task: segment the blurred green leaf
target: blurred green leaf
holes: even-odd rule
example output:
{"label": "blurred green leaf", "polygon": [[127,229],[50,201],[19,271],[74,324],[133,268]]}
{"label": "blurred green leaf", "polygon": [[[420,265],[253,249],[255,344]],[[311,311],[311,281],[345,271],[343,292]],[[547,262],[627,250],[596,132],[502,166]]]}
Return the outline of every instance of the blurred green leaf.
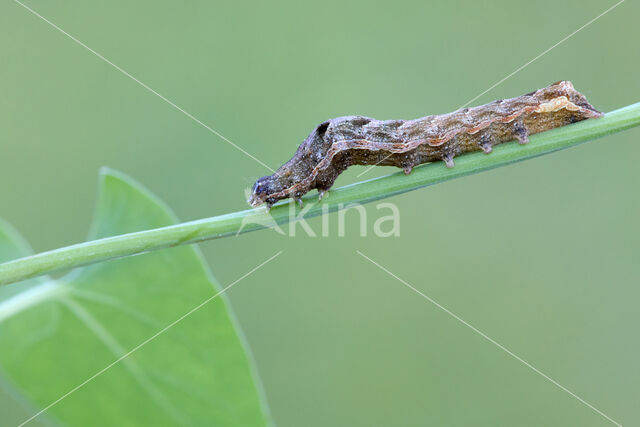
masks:
{"label": "blurred green leaf", "polygon": [[[18,425],[28,418],[38,410],[23,397],[7,379],[4,370],[0,370],[0,425]],[[7,260],[29,255],[33,252],[27,243],[12,226],[0,220],[0,260]],[[16,287],[8,287],[0,288],[0,301],[4,300],[46,281],[41,277],[18,283]],[[49,425],[47,414],[33,420],[31,426]],[[4,336],[1,320],[0,323],[0,343]],[[2,347],[0,351],[0,362],[5,351]],[[0,308],[0,320],[4,315],[2,309]],[[0,307],[5,306],[0,302]]]}
{"label": "blurred green leaf", "polygon": [[[0,384],[12,384],[0,389],[0,399],[10,395],[21,404],[0,405],[15,409],[0,414],[0,424],[5,425],[22,422],[32,414],[45,407],[217,292],[218,288],[204,264],[197,247],[187,246],[81,268],[60,279],[40,278],[0,289]],[[269,424],[266,405],[243,341],[223,294],[52,407],[33,421],[82,426],[89,425],[211,425],[240,426]],[[99,198],[90,238],[93,239],[173,224],[177,220],[166,206],[138,184],[116,172],[102,170]],[[0,222],[0,262],[30,254],[29,246],[11,227]]]}

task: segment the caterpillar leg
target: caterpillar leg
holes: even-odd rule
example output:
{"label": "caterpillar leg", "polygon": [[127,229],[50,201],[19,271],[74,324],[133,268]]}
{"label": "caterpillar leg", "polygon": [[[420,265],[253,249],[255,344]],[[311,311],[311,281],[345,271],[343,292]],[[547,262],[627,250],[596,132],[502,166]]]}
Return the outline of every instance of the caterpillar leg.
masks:
{"label": "caterpillar leg", "polygon": [[478,144],[486,154],[488,154],[492,152],[492,140],[491,136],[486,133],[483,133],[480,137]]}
{"label": "caterpillar leg", "polygon": [[421,163],[421,158],[417,148],[410,151],[405,153],[395,157],[397,159],[394,163],[395,166],[400,167],[403,171],[405,175],[409,175],[412,171],[413,168]]}
{"label": "caterpillar leg", "polygon": [[315,188],[317,189],[318,193],[318,201],[321,201],[324,197],[329,191],[333,183],[333,180],[329,181],[320,182],[317,184]]}
{"label": "caterpillar leg", "polygon": [[527,129],[524,125],[521,120],[517,120],[513,122],[514,128],[514,135],[515,139],[517,139],[520,144],[527,144],[529,140],[528,137],[529,134]]}
{"label": "caterpillar leg", "polygon": [[447,168],[452,168],[455,166],[453,158],[454,156],[451,154],[445,154],[444,156],[443,154],[442,160],[444,161]]}
{"label": "caterpillar leg", "polygon": [[445,164],[447,168],[453,168],[455,165],[453,160],[455,156],[460,153],[460,151],[457,137],[454,136],[446,145],[441,148],[440,155],[441,159]]}
{"label": "caterpillar leg", "polygon": [[271,198],[267,198],[265,201],[266,212],[269,213],[272,207],[278,200],[279,199]]}

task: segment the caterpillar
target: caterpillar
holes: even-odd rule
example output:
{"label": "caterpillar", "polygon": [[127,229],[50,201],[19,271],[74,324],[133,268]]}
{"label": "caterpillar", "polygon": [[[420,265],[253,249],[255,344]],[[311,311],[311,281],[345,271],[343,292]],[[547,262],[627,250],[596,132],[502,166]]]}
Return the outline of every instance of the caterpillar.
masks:
{"label": "caterpillar", "polygon": [[292,198],[302,206],[302,196],[313,189],[318,189],[320,199],[331,187],[338,176],[351,165],[378,165],[400,167],[408,175],[416,165],[442,160],[448,168],[454,167],[454,157],[463,153],[482,150],[489,155],[494,145],[513,140],[526,144],[530,135],[590,118],[596,118],[604,115],[588,103],[586,97],[575,89],[570,81],[559,81],[545,88],[514,98],[494,101],[482,106],[461,109],[448,114],[428,116],[412,120],[378,120],[361,116],[348,116],[335,118],[319,124],[298,148],[294,156],[272,175],[258,179],[252,189],[248,202],[253,207],[266,203],[268,209],[279,200]]}

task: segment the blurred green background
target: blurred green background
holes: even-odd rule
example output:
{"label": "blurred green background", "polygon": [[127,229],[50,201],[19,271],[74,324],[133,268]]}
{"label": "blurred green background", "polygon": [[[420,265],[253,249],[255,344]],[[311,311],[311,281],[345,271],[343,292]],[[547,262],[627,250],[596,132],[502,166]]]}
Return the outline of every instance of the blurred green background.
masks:
{"label": "blurred green background", "polygon": [[[640,425],[639,310],[640,254],[639,129],[634,129],[569,150],[392,198],[401,211],[401,237],[376,238],[370,230],[380,211],[369,205],[369,237],[360,237],[357,214],[347,214],[347,237],[306,237],[300,228],[295,239],[268,230],[201,244],[214,274],[224,287],[282,248],[282,257],[229,291],[230,301],[253,351],[275,421],[279,426],[462,425],[608,425],[608,421],[356,254],[359,249],[623,425]],[[527,2],[500,1],[294,2],[122,1],[100,2],[31,0],[30,7],[272,167],[281,165],[316,124],[334,116],[360,114],[382,119],[411,118],[454,110],[612,5],[603,1]],[[245,209],[244,190],[267,170],[12,1],[0,2],[0,216],[15,225],[38,252],[85,240],[94,205],[98,168],[104,164],[132,175],[167,202],[183,221]],[[570,80],[603,112],[640,101],[638,4],[627,1],[474,102],[517,96],[564,78]],[[363,168],[353,168],[339,178],[337,186],[356,181]],[[368,178],[394,171],[378,167]],[[318,233],[322,219],[308,221]]]}

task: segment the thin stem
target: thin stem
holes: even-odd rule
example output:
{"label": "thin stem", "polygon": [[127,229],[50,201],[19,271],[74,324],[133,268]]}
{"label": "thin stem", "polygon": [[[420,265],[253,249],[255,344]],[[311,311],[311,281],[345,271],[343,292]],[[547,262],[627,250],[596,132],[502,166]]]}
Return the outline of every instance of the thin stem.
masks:
{"label": "thin stem", "polygon": [[305,197],[305,209],[295,208],[295,214],[291,216],[289,203],[282,203],[273,207],[269,216],[262,208],[237,212],[160,228],[100,239],[46,252],[0,264],[0,286],[58,270],[67,269],[164,248],[193,243],[247,232],[339,210],[352,203],[366,203],[467,175],[484,171],[574,146],[583,142],[640,125],[640,102],[606,114],[603,118],[588,120],[531,136],[530,143],[524,146],[513,143],[497,145],[489,156],[478,151],[458,157],[454,168],[448,169],[440,162],[419,166],[407,177],[401,172],[345,186],[331,191],[321,204],[317,200],[315,194]]}

